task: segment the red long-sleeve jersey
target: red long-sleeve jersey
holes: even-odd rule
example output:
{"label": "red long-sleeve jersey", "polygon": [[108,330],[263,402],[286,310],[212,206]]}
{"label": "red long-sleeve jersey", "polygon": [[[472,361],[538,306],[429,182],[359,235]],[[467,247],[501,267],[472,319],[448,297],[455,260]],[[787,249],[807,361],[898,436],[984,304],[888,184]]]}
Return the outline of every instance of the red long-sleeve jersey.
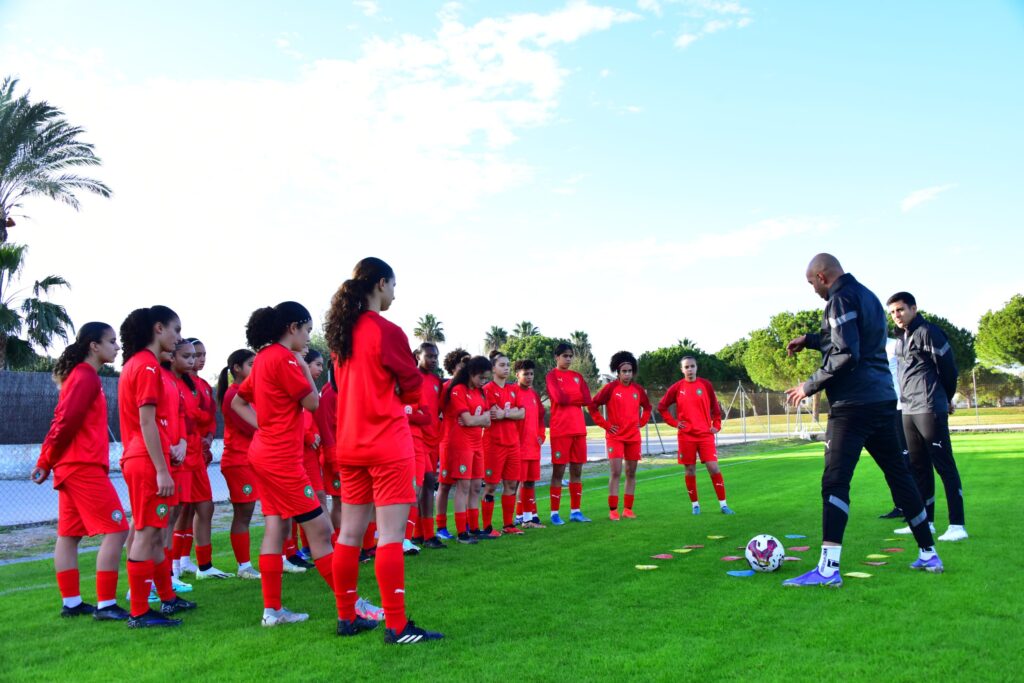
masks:
{"label": "red long-sleeve jersey", "polygon": [[202,447],[202,437],[200,431],[200,426],[207,413],[203,408],[197,385],[195,393],[190,389],[183,378],[176,377],[176,383],[181,399],[184,418],[185,432],[181,435],[186,439],[187,447],[184,465],[190,469],[198,469],[204,466]]}
{"label": "red long-sleeve jersey", "polygon": [[419,369],[423,377],[423,382],[418,405],[413,407],[413,412],[409,416],[413,437],[422,440],[427,446],[436,447],[441,441],[441,422],[440,417],[441,409],[442,381],[434,373]]}
{"label": "red long-sleeve jersey", "polygon": [[260,350],[256,356],[252,371],[239,387],[238,393],[247,403],[256,404],[258,428],[249,449],[249,460],[259,462],[266,468],[272,468],[276,462],[298,460],[303,457],[303,422],[301,401],[310,394],[312,388],[294,353],[283,345],[274,343]]}
{"label": "red long-sleeve jersey", "polygon": [[193,374],[192,378],[196,388],[196,396],[199,402],[200,411],[197,427],[199,435],[203,437],[214,434],[216,430],[216,414],[217,408],[213,390],[209,383],[197,375]]}
{"label": "red long-sleeve jersey", "polygon": [[485,396],[481,389],[471,389],[466,385],[460,385],[453,386],[446,399],[444,409],[444,435],[443,440],[449,450],[467,450],[478,451],[483,449],[483,428],[478,426],[458,425],[458,419],[464,412],[475,416],[480,415],[489,409]]}
{"label": "red long-sleeve jersey", "polygon": [[582,408],[588,407],[592,401],[589,388],[581,374],[570,370],[559,370],[555,368],[546,375],[546,387],[550,399],[551,409],[550,431],[552,437],[586,435],[586,425]]}
{"label": "red long-sleeve jersey", "polygon": [[[164,453],[169,456],[170,446],[179,444],[182,439],[188,439],[188,420],[181,387],[178,379],[170,369],[161,366],[160,373],[165,388],[164,397],[166,404],[166,414],[161,409],[160,403],[157,407],[157,421]],[[174,467],[184,467],[185,462],[179,463]]]}
{"label": "red long-sleeve jersey", "polygon": [[[711,429],[719,430],[721,426],[721,410],[714,389],[709,381],[698,377],[692,382],[682,379],[670,387],[658,404],[658,410],[667,424],[677,428],[681,422],[683,426],[681,433],[684,437],[701,438],[712,434]],[[676,409],[674,417],[669,409],[673,404]]]}
{"label": "red long-sleeve jersey", "polygon": [[47,470],[53,470],[55,489],[63,480],[63,474],[73,465],[99,465],[105,471],[109,471],[109,449],[106,400],[98,374],[92,366],[84,362],[74,367],[62,384],[51,426],[43,443],[37,466]]}
{"label": "red long-sleeve jersey", "polygon": [[337,392],[329,381],[321,389],[319,406],[314,414],[321,440],[321,447],[333,449],[336,443],[337,411]]}
{"label": "red long-sleeve jersey", "polygon": [[404,406],[418,404],[423,378],[417,367],[406,336],[400,328],[373,311],[367,311],[360,315],[352,331],[352,356],[343,364],[335,364],[335,377],[339,387],[336,456],[338,464],[364,466],[415,457],[411,433]]}
{"label": "red long-sleeve jersey", "polygon": [[545,410],[538,394],[530,387],[518,386],[521,406],[526,410],[524,419],[516,423],[520,439],[521,455],[522,460],[539,460],[541,453],[541,445],[546,439],[545,416]]}
{"label": "red long-sleeve jersey", "polygon": [[240,384],[232,384],[227,388],[221,408],[224,419],[224,447],[221,462],[221,468],[245,465],[249,464],[248,452],[255,430],[237,414],[231,406],[232,399],[238,392]]}
{"label": "red long-sleeve jersey", "polygon": [[[486,410],[496,406],[499,410],[512,409],[517,409],[522,407],[518,384],[506,382],[502,387],[493,381],[488,383],[482,388],[486,399]],[[518,445],[520,441],[516,421],[505,419],[491,421],[491,426],[485,430],[485,439],[489,445],[512,446]]]}
{"label": "red long-sleeve jersey", "polygon": [[[169,416],[169,406],[160,365],[155,355],[146,348],[134,354],[124,365],[118,384],[118,405],[122,443],[124,447],[121,463],[133,457],[148,457],[148,453],[141,429],[139,413],[140,408],[150,405],[155,406],[157,425],[163,442]],[[162,444],[166,460],[169,466],[169,442]]]}
{"label": "red long-sleeve jersey", "polygon": [[[637,442],[641,440],[640,429],[646,425],[650,418],[652,406],[645,390],[638,384],[623,385],[619,380],[614,380],[600,390],[589,407],[589,412],[594,422],[606,430],[608,439],[624,442]],[[606,406],[607,418],[601,414],[600,406]],[[613,426],[619,428],[614,434],[610,431]]]}

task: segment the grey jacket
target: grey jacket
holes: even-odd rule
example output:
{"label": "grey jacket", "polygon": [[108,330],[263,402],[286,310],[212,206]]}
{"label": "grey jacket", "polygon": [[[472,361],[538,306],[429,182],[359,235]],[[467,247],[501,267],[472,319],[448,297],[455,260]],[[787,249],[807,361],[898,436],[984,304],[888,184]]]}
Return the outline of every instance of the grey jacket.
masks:
{"label": "grey jacket", "polygon": [[950,402],[956,391],[958,373],[952,349],[944,332],[937,326],[925,320],[923,316],[917,315],[906,330],[900,330],[897,335],[896,356],[898,361],[900,391],[904,414],[946,414]]}

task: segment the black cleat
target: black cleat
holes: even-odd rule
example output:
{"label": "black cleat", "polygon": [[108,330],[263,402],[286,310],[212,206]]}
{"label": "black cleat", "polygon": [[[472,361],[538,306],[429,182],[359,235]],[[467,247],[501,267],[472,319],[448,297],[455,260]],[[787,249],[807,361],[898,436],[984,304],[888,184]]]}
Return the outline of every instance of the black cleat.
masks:
{"label": "black cleat", "polygon": [[182,622],[178,619],[169,618],[160,613],[151,609],[147,612],[137,617],[129,617],[127,624],[129,628],[173,627],[180,626]]}
{"label": "black cleat", "polygon": [[431,549],[447,549],[447,546],[435,536],[428,539],[423,542],[423,547]]}
{"label": "black cleat", "polygon": [[288,557],[288,561],[297,566],[304,568],[308,570],[313,568],[316,566],[314,564],[309,562],[297,553],[293,555]]}
{"label": "black cleat", "polygon": [[424,538],[421,536],[414,536],[410,539],[413,544],[417,545],[422,546],[424,542]]}
{"label": "black cleat", "polygon": [[163,601],[160,608],[160,613],[163,615],[171,615],[183,611],[191,610],[196,608],[197,604],[179,597],[175,597],[172,601]]}
{"label": "black cleat", "polygon": [[373,630],[378,626],[379,622],[375,620],[361,618],[357,616],[352,621],[339,619],[337,623],[337,636],[353,636],[363,632]]}
{"label": "black cleat", "polygon": [[439,640],[443,638],[443,634],[435,632],[431,632],[416,626],[413,621],[409,620],[404,628],[401,632],[396,634],[392,629],[385,629],[384,640],[385,644],[401,644],[405,645],[434,640]]}
{"label": "black cleat", "polygon": [[119,621],[123,621],[130,618],[130,613],[116,604],[105,607],[96,609],[92,616],[95,620],[100,621],[110,620]]}
{"label": "black cleat", "polygon": [[477,544],[478,542],[476,537],[467,532],[458,533],[457,542],[463,544]]}
{"label": "black cleat", "polygon": [[895,507],[889,512],[879,516],[880,519],[902,519],[904,515],[902,511],[899,507]]}
{"label": "black cleat", "polygon": [[67,618],[93,614],[96,610],[94,606],[87,603],[83,602],[74,607],[62,607],[60,617]]}
{"label": "black cleat", "polygon": [[375,557],[376,547],[368,549],[361,549],[360,552],[359,562],[365,564],[373,561]]}

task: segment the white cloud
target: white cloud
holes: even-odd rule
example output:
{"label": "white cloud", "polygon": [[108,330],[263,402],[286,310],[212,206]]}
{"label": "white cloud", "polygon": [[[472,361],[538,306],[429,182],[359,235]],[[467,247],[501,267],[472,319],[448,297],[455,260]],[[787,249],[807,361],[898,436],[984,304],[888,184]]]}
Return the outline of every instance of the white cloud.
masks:
{"label": "white cloud", "polygon": [[729,29],[741,29],[750,25],[753,20],[749,9],[737,2],[721,2],[713,0],[666,0],[681,7],[681,14],[686,18],[683,30],[675,41],[675,46],[683,50],[703,37]]}
{"label": "white cloud", "polygon": [[694,42],[699,39],[700,35],[684,33],[677,37],[675,41],[675,46],[684,49]]}
{"label": "white cloud", "polygon": [[662,10],[660,3],[656,0],[638,0],[637,7],[641,10],[651,12],[658,16],[661,16]]}
{"label": "white cloud", "polygon": [[378,3],[373,0],[353,0],[353,5],[363,13],[366,17],[374,17],[379,13],[380,9]]}
{"label": "white cloud", "polygon": [[600,70],[599,74],[602,78],[606,78],[610,76],[612,72],[610,69],[606,68]]}
{"label": "white cloud", "polygon": [[907,213],[919,206],[933,200],[943,193],[956,187],[956,184],[946,184],[922,189],[912,192],[901,201],[900,206],[903,213]]}

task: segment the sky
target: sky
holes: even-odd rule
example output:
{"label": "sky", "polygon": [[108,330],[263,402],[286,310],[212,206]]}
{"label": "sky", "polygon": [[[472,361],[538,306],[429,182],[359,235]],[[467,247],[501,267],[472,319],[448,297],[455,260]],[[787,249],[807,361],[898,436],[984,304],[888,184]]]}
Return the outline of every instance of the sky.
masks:
{"label": "sky", "polygon": [[883,300],[895,290],[913,291],[922,307],[975,331],[979,316],[1024,290],[1024,134],[1024,3],[1007,1],[830,3],[681,0],[435,3],[423,1],[153,3],[3,0],[0,4],[0,64],[37,98],[60,106],[104,161],[93,173],[114,188],[114,198],[83,197],[80,213],[40,197],[26,202],[10,239],[30,245],[25,280],[62,274],[73,288],[56,296],[78,324],[97,319],[117,325],[132,308],[162,303],[180,313],[184,334],[206,341],[212,372],[244,339],[244,324],[253,308],[299,300],[321,321],[332,295],[361,257],[384,258],[397,271],[397,298],[387,315],[410,334],[425,312],[441,319],[449,343],[480,352],[487,329],[529,320],[551,337],[587,331],[600,367],[620,348],[642,353],[689,337],[710,353],[766,324],[775,312],[821,307],[803,274],[812,255],[828,250]]}

